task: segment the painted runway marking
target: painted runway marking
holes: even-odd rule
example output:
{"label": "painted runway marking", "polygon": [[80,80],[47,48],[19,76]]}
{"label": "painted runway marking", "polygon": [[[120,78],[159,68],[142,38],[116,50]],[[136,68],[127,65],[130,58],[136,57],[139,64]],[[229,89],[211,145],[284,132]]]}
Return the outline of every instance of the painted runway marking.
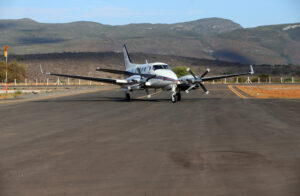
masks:
{"label": "painted runway marking", "polygon": [[[160,91],[150,94],[152,96],[162,92],[162,90],[160,90]],[[147,95],[139,97],[136,99],[142,99],[147,97]]]}
{"label": "painted runway marking", "polygon": [[245,99],[249,98],[245,96],[240,93],[231,86],[233,85],[228,85],[228,88],[239,97]]}

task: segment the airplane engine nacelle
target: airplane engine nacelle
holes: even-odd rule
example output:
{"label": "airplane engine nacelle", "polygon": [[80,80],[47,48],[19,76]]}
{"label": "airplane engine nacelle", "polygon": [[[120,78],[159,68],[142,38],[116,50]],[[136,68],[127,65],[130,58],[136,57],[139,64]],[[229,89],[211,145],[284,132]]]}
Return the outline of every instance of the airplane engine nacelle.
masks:
{"label": "airplane engine nacelle", "polygon": [[194,83],[195,79],[192,75],[186,75],[179,78],[179,80],[180,80],[184,83]]}
{"label": "airplane engine nacelle", "polygon": [[141,76],[137,75],[133,75],[135,76],[131,76],[126,79],[128,83],[137,83],[141,82],[141,78],[142,80]]}

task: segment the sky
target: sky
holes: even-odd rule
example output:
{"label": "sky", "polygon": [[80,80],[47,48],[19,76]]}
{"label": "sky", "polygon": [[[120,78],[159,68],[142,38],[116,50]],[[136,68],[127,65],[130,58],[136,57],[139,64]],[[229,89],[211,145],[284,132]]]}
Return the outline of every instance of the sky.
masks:
{"label": "sky", "polygon": [[135,0],[46,0],[0,0],[0,19],[11,19],[30,18],[36,21],[46,23],[63,23],[77,21],[92,21],[104,24],[117,25],[122,25],[132,23],[172,23],[183,22],[205,18],[213,17],[217,17],[229,19],[240,24],[244,27],[254,27],[264,25],[291,23],[295,23],[300,22],[300,0],[149,0],[147,1]]}

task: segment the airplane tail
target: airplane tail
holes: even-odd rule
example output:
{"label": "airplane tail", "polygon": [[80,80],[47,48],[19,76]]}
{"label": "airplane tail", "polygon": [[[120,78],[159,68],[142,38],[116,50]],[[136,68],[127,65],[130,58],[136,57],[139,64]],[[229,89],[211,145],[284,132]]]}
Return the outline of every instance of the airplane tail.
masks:
{"label": "airplane tail", "polygon": [[123,47],[124,61],[126,70],[131,69],[129,68],[134,68],[135,66],[135,65],[131,63],[131,60],[129,54],[128,56],[128,52],[125,44],[124,43]]}

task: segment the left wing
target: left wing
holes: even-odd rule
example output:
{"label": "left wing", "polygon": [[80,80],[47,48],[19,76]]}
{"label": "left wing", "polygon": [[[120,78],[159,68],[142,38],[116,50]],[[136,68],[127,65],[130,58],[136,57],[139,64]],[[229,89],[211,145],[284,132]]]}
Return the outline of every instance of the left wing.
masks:
{"label": "left wing", "polygon": [[40,70],[42,74],[57,76],[61,77],[65,77],[79,79],[87,80],[92,81],[107,83],[122,85],[122,84],[126,84],[129,83],[125,80],[112,79],[102,78],[89,77],[85,76],[71,75],[61,74],[46,72],[45,74],[42,69],[42,67],[40,64]]}
{"label": "left wing", "polygon": [[202,81],[206,81],[218,79],[233,77],[245,75],[253,75],[254,73],[254,71],[252,65],[250,65],[250,72],[245,73],[231,74],[218,76],[206,77],[201,78]]}
{"label": "left wing", "polygon": [[181,82],[182,83],[177,86],[182,90],[185,90],[187,94],[190,90],[200,87],[201,87],[206,94],[210,93],[209,92],[203,84],[202,82],[205,81],[232,77],[244,75],[249,75],[249,74],[253,75],[254,73],[254,71],[252,65],[250,65],[250,72],[244,73],[231,74],[225,75],[208,77],[204,77],[209,71],[209,69],[208,69],[199,77],[194,74],[189,67],[187,71],[190,72],[191,75],[187,75],[180,78],[179,78]]}

